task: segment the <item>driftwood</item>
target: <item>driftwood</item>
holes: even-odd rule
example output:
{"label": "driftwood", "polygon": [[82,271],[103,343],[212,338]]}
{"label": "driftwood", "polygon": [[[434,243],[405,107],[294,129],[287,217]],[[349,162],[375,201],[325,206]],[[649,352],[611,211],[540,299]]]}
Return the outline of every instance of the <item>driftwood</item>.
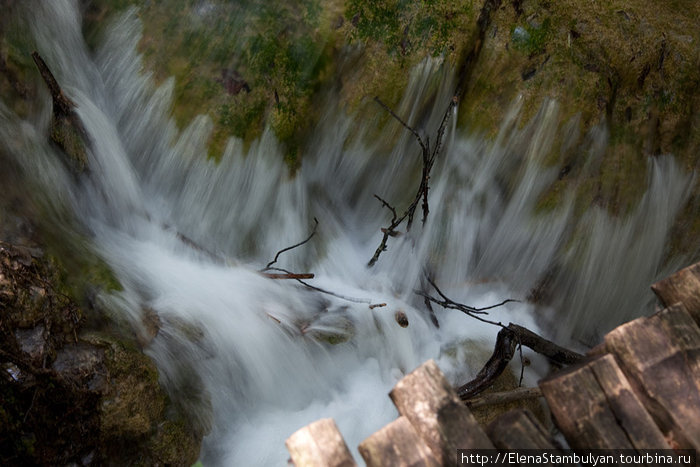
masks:
{"label": "driftwood", "polygon": [[86,149],[90,144],[90,140],[82,122],[75,112],[75,104],[65,95],[54,76],[39,53],[34,50],[32,57],[52,97],[53,105],[53,113],[49,137],[63,152],[67,157],[66,161],[73,171],[79,174],[88,171],[87,153]]}
{"label": "driftwood", "polygon": [[668,449],[669,445],[618,366],[613,356],[606,355],[584,365],[572,368],[543,381],[539,384],[557,424],[573,449]]}
{"label": "driftwood", "polygon": [[461,403],[454,390],[433,360],[429,360],[399,381],[391,391],[390,396],[400,414],[408,419],[441,464],[455,464],[453,457],[457,449],[487,449],[493,446],[469,410]]}
{"label": "driftwood", "polygon": [[700,389],[697,371],[698,365],[698,342],[700,342],[700,330],[680,306],[670,310],[665,310],[651,318],[641,318],[625,324],[610,332],[605,338],[606,349],[617,357],[623,370],[658,425],[671,440],[674,445],[686,449],[700,449]]}
{"label": "driftwood", "polygon": [[287,439],[285,445],[290,453],[293,464],[297,467],[354,467],[356,464],[338,428],[333,419],[322,419],[300,429]]}

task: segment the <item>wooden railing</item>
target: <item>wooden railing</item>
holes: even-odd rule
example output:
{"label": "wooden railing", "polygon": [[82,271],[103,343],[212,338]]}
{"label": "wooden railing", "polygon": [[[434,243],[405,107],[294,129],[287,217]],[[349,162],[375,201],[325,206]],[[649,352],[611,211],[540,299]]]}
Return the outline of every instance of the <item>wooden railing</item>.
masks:
{"label": "wooden railing", "polygon": [[[651,316],[637,319],[620,326],[606,335],[602,343],[590,351],[585,361],[540,381],[539,386],[557,427],[572,449],[629,449],[638,451],[656,449],[700,449],[700,297],[700,262],[654,284],[652,288],[665,308]],[[505,413],[485,427],[480,426],[467,406],[461,401],[434,361],[430,360],[399,381],[389,395],[401,416],[360,443],[358,450],[369,467],[462,465],[457,449],[555,449],[559,444],[553,441],[548,430],[527,410],[518,409]],[[352,466],[356,464],[333,419],[323,419],[306,426],[292,435],[285,443],[296,467]]]}

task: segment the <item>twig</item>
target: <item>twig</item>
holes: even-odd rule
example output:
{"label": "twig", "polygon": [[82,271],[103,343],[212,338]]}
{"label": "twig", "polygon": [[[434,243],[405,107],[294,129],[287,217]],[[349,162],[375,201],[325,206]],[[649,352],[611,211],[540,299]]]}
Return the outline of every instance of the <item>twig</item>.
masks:
{"label": "twig", "polygon": [[[386,306],[386,303],[381,303],[373,304],[371,300],[367,299],[351,297],[333,292],[313,285],[308,283],[303,280],[298,278],[293,278],[298,282],[303,285],[307,288],[318,292],[336,297],[350,302],[357,303],[361,303],[368,304],[370,309],[372,309]],[[269,268],[269,270],[279,271],[290,275],[295,274],[282,268]]]}
{"label": "twig", "polygon": [[418,133],[414,128],[410,126],[403,120],[390,108],[386,104],[380,100],[378,96],[374,96],[374,100],[393,117],[399,122],[409,131],[414,135],[422,149],[424,153],[427,152],[426,146],[422,139]]}
{"label": "twig", "polygon": [[395,208],[382,198],[380,197],[376,194],[372,195],[383,204],[382,205],[389,209],[392,212],[393,216],[391,221],[392,223],[396,221],[398,217],[397,213]]}
{"label": "twig", "polygon": [[282,249],[277,252],[273,260],[268,263],[265,268],[261,270],[261,272],[265,271],[271,268],[272,265],[276,263],[280,255],[285,252],[293,249],[303,245],[310,241],[314,236],[316,234],[316,230],[318,226],[318,220],[314,217],[314,226],[309,236],[304,240],[298,243],[288,247]]}
{"label": "twig", "polygon": [[265,272],[267,273],[262,273],[263,276],[270,279],[313,279],[315,274],[309,273],[269,273]]}
{"label": "twig", "polygon": [[[518,300],[508,299],[497,304],[481,308],[472,307],[453,301],[442,292],[432,279],[426,275],[426,279],[442,299],[442,301],[422,291],[415,291],[416,294],[422,296],[429,303],[435,303],[447,309],[455,309],[462,312],[475,319],[501,328],[497,336],[494,352],[482,369],[473,380],[466,383],[457,390],[462,399],[470,398],[492,385],[496,378],[504,371],[514,354],[516,347],[520,348],[521,364],[523,360],[522,351],[523,345],[559,364],[570,365],[581,361],[584,356],[556,344],[524,327],[511,323],[506,326],[501,323],[483,318],[483,315],[488,315],[488,310],[501,306],[509,302],[518,302]],[[520,384],[522,384],[524,370],[521,365]]]}

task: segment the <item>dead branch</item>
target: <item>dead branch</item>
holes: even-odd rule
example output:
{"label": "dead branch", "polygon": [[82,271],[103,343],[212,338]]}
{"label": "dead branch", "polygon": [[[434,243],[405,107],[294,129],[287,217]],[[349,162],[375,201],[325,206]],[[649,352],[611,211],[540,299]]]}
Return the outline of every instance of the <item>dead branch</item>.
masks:
{"label": "dead branch", "polygon": [[488,310],[490,310],[504,305],[510,302],[519,302],[518,300],[512,299],[507,299],[497,304],[481,308],[476,308],[455,302],[447,297],[437,286],[431,278],[426,277],[427,281],[435,290],[442,299],[440,300],[425,292],[416,290],[415,293],[423,297],[425,301],[434,303],[446,309],[455,309],[460,311],[477,320],[490,324],[502,327],[506,327],[500,322],[492,321],[484,318],[479,315],[488,315]]}
{"label": "dead branch", "polygon": [[32,52],[32,57],[39,71],[51,94],[53,102],[53,110],[55,114],[66,116],[70,116],[73,112],[75,105],[70,99],[66,97],[54,76],[41,56],[36,51]]}
{"label": "dead branch", "polygon": [[444,115],[440,126],[437,131],[436,143],[431,151],[429,136],[424,140],[414,128],[409,125],[375,95],[374,100],[403,126],[414,135],[421,149],[422,173],[420,182],[414,198],[405,211],[399,217],[395,208],[386,201],[375,194],[374,196],[386,207],[391,210],[393,217],[388,226],[381,229],[383,237],[373,256],[368,263],[369,268],[374,265],[383,251],[386,251],[388,238],[399,234],[395,229],[406,220],[406,231],[410,231],[418,204],[422,202],[422,224],[426,222],[429,211],[428,196],[430,175],[436,159],[440,151],[447,124],[458,99],[456,95],[452,99]]}
{"label": "dead branch", "polygon": [[403,120],[389,107],[376,96],[374,100],[416,138],[421,149],[422,171],[420,183],[414,198],[402,215],[397,218],[396,214],[388,226],[382,229],[383,237],[373,256],[368,263],[368,267],[372,267],[377,261],[382,252],[386,251],[388,239],[399,225],[407,219],[406,231],[410,230],[417,205],[422,201],[423,223],[425,223],[429,212],[428,196],[430,175],[436,159],[440,153],[449,120],[463,93],[482,48],[487,30],[491,22],[491,14],[499,8],[502,0],[486,0],[480,12],[477,22],[477,27],[469,42],[471,46],[464,49],[464,54],[460,59],[460,65],[457,78],[457,84],[436,133],[434,145],[431,149],[429,136],[423,139],[417,131]]}
{"label": "dead branch", "polygon": [[535,387],[527,388],[519,387],[509,391],[496,392],[482,395],[478,397],[470,399],[464,401],[467,406],[471,408],[475,408],[492,405],[498,405],[518,401],[538,398],[543,396],[539,387]]}
{"label": "dead branch", "polygon": [[[474,396],[492,385],[496,378],[504,371],[514,354],[516,347],[520,347],[520,356],[522,362],[522,346],[525,346],[546,357],[552,362],[562,365],[570,365],[581,361],[585,356],[560,346],[522,326],[510,323],[506,326],[499,321],[493,321],[483,317],[490,310],[510,302],[518,302],[518,300],[508,299],[494,305],[478,308],[466,305],[453,301],[442,292],[432,279],[426,276],[426,280],[435,290],[441,299],[436,298],[423,291],[414,291],[418,295],[424,297],[426,304],[434,303],[444,308],[458,310],[473,318],[486,323],[501,327],[497,337],[493,354],[475,378],[458,388],[458,393],[463,400]],[[522,369],[520,379],[522,383]]]}
{"label": "dead branch", "polygon": [[560,346],[549,340],[533,332],[528,329],[510,322],[507,328],[516,334],[520,344],[548,358],[553,362],[564,365],[571,365],[580,362],[585,356]]}
{"label": "dead branch", "polygon": [[270,269],[272,265],[276,263],[279,258],[281,254],[296,248],[305,244],[309,242],[314,236],[316,232],[318,225],[318,220],[314,217],[314,226],[309,236],[304,240],[298,243],[288,247],[282,249],[277,252],[273,260],[269,262],[266,266],[262,271]]}
{"label": "dead branch", "polygon": [[503,372],[514,355],[515,350],[518,343],[516,335],[506,328],[502,328],[499,332],[497,336],[494,352],[481,370],[474,379],[466,383],[458,388],[458,394],[462,400],[470,399],[492,385],[495,381]]}
{"label": "dead branch", "polygon": [[278,261],[281,254],[308,243],[312,239],[316,233],[318,225],[318,220],[314,217],[314,226],[309,236],[304,240],[298,243],[282,249],[277,252],[273,260],[268,263],[265,268],[258,270],[262,275],[271,279],[288,279],[295,280],[308,289],[354,303],[365,303],[372,309],[386,306],[386,303],[380,303],[374,304],[370,299],[366,299],[351,297],[333,292],[313,285],[303,279],[312,279],[316,276],[312,273],[298,273],[290,271],[286,269],[272,266]]}
{"label": "dead branch", "polygon": [[270,279],[312,279],[316,276],[311,273],[262,273],[263,276]]}
{"label": "dead branch", "polygon": [[493,354],[475,378],[458,388],[458,393],[463,400],[471,398],[491,386],[497,377],[504,371],[514,354],[516,346],[525,346],[546,357],[552,362],[563,365],[570,365],[580,362],[585,356],[566,349],[523,327],[509,322],[509,326],[503,326],[498,334]]}

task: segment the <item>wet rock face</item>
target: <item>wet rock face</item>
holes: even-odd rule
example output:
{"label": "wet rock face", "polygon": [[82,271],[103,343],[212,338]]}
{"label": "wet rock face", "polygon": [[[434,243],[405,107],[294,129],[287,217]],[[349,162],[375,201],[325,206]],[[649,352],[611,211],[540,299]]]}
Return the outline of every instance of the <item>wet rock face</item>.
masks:
{"label": "wet rock face", "polygon": [[202,436],[173,406],[158,383],[158,373],[152,361],[131,341],[84,329],[82,310],[68,297],[60,292],[58,276],[38,250],[30,250],[0,242],[0,402],[0,465],[32,464],[51,465],[190,465],[197,460]]}

